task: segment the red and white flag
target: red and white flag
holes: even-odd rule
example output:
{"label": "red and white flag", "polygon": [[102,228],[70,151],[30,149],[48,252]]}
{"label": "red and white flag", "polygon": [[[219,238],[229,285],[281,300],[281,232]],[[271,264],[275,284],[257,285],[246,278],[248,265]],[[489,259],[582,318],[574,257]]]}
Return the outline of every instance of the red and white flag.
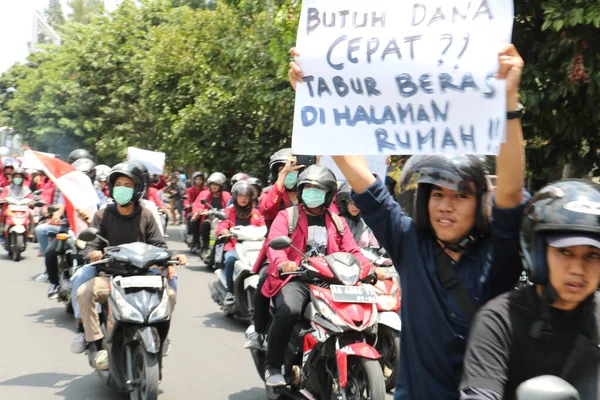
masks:
{"label": "red and white flag", "polygon": [[65,201],[65,212],[72,230],[77,234],[88,226],[86,223],[77,217],[77,209],[84,211],[92,217],[96,211],[99,200],[97,193],[89,177],[82,172],[76,170],[73,166],[62,160],[48,156],[43,153],[27,150],[25,153],[26,157],[34,157],[38,159],[46,175],[57,187],[63,194]]}

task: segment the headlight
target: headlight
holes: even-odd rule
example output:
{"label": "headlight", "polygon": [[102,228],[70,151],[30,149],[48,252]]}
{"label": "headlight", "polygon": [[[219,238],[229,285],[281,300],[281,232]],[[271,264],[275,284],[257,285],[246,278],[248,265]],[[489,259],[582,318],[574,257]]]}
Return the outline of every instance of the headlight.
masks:
{"label": "headlight", "polygon": [[115,303],[121,316],[122,320],[126,321],[142,323],[145,321],[141,313],[130,304],[127,301],[118,288],[114,288],[112,292]]}
{"label": "headlight", "polygon": [[154,309],[150,315],[149,320],[150,323],[163,320],[167,318],[170,313],[169,298],[168,288],[165,287],[163,293],[162,298],[158,306]]}
{"label": "headlight", "polygon": [[349,266],[341,262],[334,260],[331,265],[335,272],[342,282],[346,285],[354,285],[358,280],[361,272],[359,267],[356,263]]}
{"label": "headlight", "polygon": [[324,302],[320,300],[316,299],[313,301],[313,305],[316,309],[318,313],[326,319],[330,321],[334,324],[341,327],[348,326],[348,324],[340,317]]}
{"label": "headlight", "polygon": [[397,299],[395,295],[379,295],[377,299],[379,307],[383,310],[386,311],[390,311],[394,309],[397,305],[398,304]]}

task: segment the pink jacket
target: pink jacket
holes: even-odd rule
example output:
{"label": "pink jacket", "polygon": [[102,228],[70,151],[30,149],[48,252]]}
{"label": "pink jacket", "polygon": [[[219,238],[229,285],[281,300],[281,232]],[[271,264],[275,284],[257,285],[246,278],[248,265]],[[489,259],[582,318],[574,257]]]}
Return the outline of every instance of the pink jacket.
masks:
{"label": "pink jacket", "polygon": [[269,228],[281,210],[281,202],[283,201],[284,205],[284,209],[291,206],[291,202],[285,188],[280,191],[275,183],[271,189],[264,193],[262,195],[259,200],[259,210],[263,216],[268,227]]}
{"label": "pink jacket", "polygon": [[[231,228],[236,226],[236,217],[235,206],[225,209],[225,212],[228,218],[229,219],[221,221],[218,225],[217,230],[217,234],[219,234],[226,229],[230,230]],[[258,209],[253,209],[250,218],[250,225],[255,226],[264,226],[265,224],[264,218],[263,218]],[[227,251],[234,250],[237,242],[235,239],[230,239],[226,244],[224,248],[225,253]]]}
{"label": "pink jacket", "polygon": [[[279,278],[278,268],[282,262],[293,261],[299,266],[301,262],[301,255],[291,248],[284,250],[275,250],[265,245],[278,236],[288,236],[288,213],[284,210],[278,214],[272,225],[267,239],[253,270],[259,269],[264,259],[263,253],[266,251],[269,262],[269,266],[267,272],[268,276],[263,286],[261,291],[264,296],[269,297],[275,296],[284,284],[288,282],[292,277],[288,277],[284,280]],[[368,260],[363,256],[354,239],[351,231],[343,219],[344,235],[340,235],[329,214],[325,213],[325,222],[328,234],[328,254],[339,252],[347,252],[353,254],[360,262],[369,264]],[[308,220],[305,212],[303,208],[299,206],[299,217],[297,226],[291,237],[294,246],[303,251],[306,249],[308,234]]]}
{"label": "pink jacket", "polygon": [[[209,205],[211,204],[211,200],[212,194],[208,188],[199,194],[196,198],[193,204],[192,211],[193,213],[205,211],[209,209]],[[221,194],[222,205],[222,209],[225,209],[229,200],[231,199],[231,194],[226,191],[222,191]],[[202,204],[201,200],[205,199],[208,205]]]}

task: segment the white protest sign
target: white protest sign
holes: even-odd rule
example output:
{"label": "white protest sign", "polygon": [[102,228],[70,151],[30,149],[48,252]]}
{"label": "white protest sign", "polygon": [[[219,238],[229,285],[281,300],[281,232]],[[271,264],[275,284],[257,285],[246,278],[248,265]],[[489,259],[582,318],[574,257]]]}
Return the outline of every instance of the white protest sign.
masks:
{"label": "white protest sign", "polygon": [[[374,174],[378,175],[379,178],[383,181],[385,181],[385,177],[387,174],[387,164],[386,162],[387,156],[365,156],[366,159],[369,166],[369,170]],[[333,172],[336,177],[338,181],[347,181],[343,174],[339,169],[331,156],[322,156],[320,159],[319,165],[329,168]]]}
{"label": "white protest sign", "polygon": [[150,174],[155,174],[159,175],[163,173],[166,158],[165,153],[146,150],[133,147],[128,147],[128,152],[129,160],[138,161],[144,164],[148,170]]}
{"label": "white protest sign", "polygon": [[497,154],[505,135],[506,105],[505,82],[494,78],[498,68],[498,53],[504,45],[510,43],[513,19],[513,0],[430,0],[408,1],[386,0],[303,0],[296,46],[301,55],[295,60],[303,71],[305,81],[297,86],[292,147],[297,154],[348,155],[457,153]]}

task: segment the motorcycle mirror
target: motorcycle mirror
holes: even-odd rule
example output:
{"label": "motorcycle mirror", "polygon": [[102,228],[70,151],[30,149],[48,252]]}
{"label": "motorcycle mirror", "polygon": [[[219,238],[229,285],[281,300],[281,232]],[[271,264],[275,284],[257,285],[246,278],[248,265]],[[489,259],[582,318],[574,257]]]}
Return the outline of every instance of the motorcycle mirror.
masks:
{"label": "motorcycle mirror", "polygon": [[523,382],[517,389],[516,396],[517,400],[579,400],[580,398],[578,392],[574,387],[564,380],[558,377],[549,375],[543,375]]}
{"label": "motorcycle mirror", "polygon": [[93,241],[98,236],[99,232],[100,231],[96,228],[90,227],[85,229],[78,235],[78,239],[87,242]]}
{"label": "motorcycle mirror", "polygon": [[0,193],[1,193],[5,190],[3,188],[0,188]]}
{"label": "motorcycle mirror", "polygon": [[35,191],[32,194],[35,196],[41,195],[40,194],[44,191],[41,189],[39,189]]}
{"label": "motorcycle mirror", "polygon": [[207,203],[205,199],[201,199],[201,203],[204,205],[208,204]]}
{"label": "motorcycle mirror", "polygon": [[47,208],[47,212],[50,214],[53,214],[59,210],[59,207],[56,205],[51,205]]}
{"label": "motorcycle mirror", "polygon": [[269,243],[269,247],[276,250],[283,250],[289,248],[292,244],[291,238],[287,236],[281,236],[271,240]]}
{"label": "motorcycle mirror", "polygon": [[46,202],[42,201],[37,201],[39,202],[35,202],[34,205],[36,207],[42,207],[46,205]]}

